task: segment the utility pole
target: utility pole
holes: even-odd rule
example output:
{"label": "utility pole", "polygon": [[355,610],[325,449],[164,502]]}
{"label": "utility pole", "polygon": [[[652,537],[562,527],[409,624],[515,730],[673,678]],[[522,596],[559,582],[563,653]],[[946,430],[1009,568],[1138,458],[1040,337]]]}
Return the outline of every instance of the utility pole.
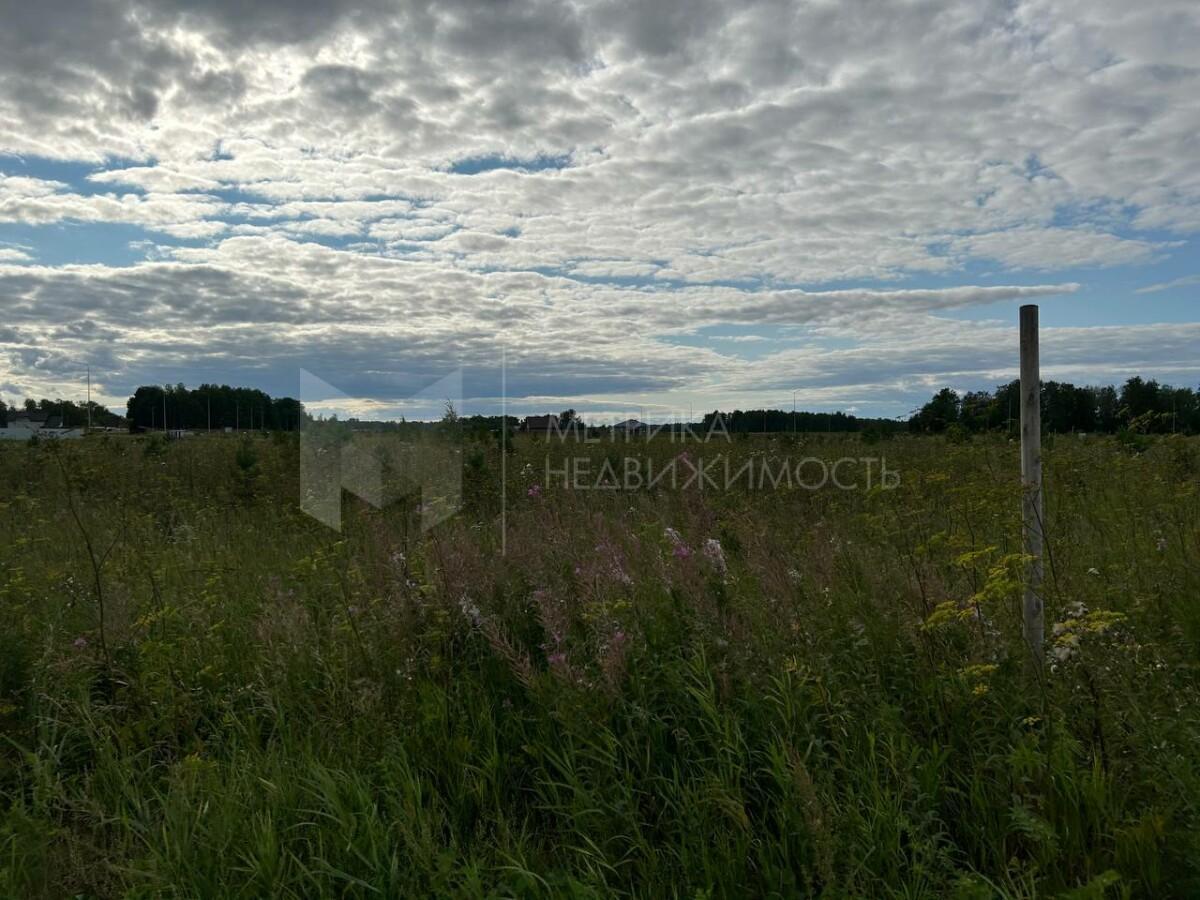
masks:
{"label": "utility pole", "polygon": [[240,426],[240,405],[235,401],[235,433],[239,432]]}
{"label": "utility pole", "polygon": [[1019,323],[1022,508],[1025,553],[1028,557],[1023,604],[1023,632],[1036,672],[1041,675],[1044,652],[1044,606],[1042,594],[1044,537],[1040,419],[1039,308],[1033,304],[1021,306]]}
{"label": "utility pole", "polygon": [[207,405],[207,431],[211,434],[211,394],[206,395]]}
{"label": "utility pole", "polygon": [[799,390],[797,389],[793,391],[792,430],[795,436],[797,428],[796,415],[796,396]]}
{"label": "utility pole", "polygon": [[87,428],[90,432],[92,425],[92,415],[90,393],[90,364],[87,369]]}
{"label": "utility pole", "polygon": [[166,392],[164,389],[163,394],[163,430],[164,436],[167,432],[167,413]]}

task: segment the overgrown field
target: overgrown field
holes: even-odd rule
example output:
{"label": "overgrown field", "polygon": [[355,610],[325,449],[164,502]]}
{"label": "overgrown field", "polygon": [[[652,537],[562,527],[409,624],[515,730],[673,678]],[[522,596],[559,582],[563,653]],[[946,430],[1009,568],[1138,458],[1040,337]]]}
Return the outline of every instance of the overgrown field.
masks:
{"label": "overgrown field", "polygon": [[[671,443],[569,447],[523,438],[503,462],[496,442],[461,443],[465,509],[423,534],[415,495],[404,496],[387,436],[368,439],[394,500],[380,510],[347,497],[341,534],[301,513],[295,435],[247,439],[224,436],[179,441],[118,437],[0,449],[0,897],[748,897],[1200,897],[1200,440],[1166,437],[1143,443],[1061,436],[1046,445],[1047,667],[1039,681],[1020,641],[1020,506],[1017,445],[997,437],[956,444],[918,436],[869,443],[850,436],[753,437],[715,446]],[[894,490],[855,488],[568,490],[545,481],[545,455],[671,459],[679,453],[747,460],[881,456],[901,480]],[[499,520],[501,468],[508,478],[504,548]]]}

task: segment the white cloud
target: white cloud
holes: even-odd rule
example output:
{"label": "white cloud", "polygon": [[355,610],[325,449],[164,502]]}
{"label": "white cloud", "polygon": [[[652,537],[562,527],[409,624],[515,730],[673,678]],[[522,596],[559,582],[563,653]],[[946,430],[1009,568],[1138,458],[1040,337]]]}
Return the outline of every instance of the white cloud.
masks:
{"label": "white cloud", "polygon": [[[668,336],[712,324],[759,325],[773,338],[786,326],[855,343],[837,377],[870,393],[909,375],[902,344],[914,328],[949,329],[947,342],[982,333],[945,317],[952,310],[1069,292],[1056,271],[1148,263],[1178,251],[1178,238],[1200,230],[1200,180],[1193,161],[1200,124],[1200,10],[1191,0],[1166,0],[1134,7],[1119,0],[981,0],[894,5],[763,0],[738,5],[670,0],[419,4],[267,2],[254,7],[108,0],[88,4],[20,6],[9,11],[0,34],[0,152],[87,161],[100,168],[83,185],[19,176],[0,177],[0,221],[33,227],[64,222],[119,223],[199,244],[128,268],[22,266],[4,270],[22,326],[43,337],[80,314],[117,335],[111,350],[131,379],[154,358],[238,365],[260,357],[236,342],[272,322],[267,359],[280,363],[296,348],[325,353],[348,373],[363,373],[387,335],[433,360],[435,343],[487,357],[494,347],[497,298],[506,299],[514,352],[528,355],[531,393],[555,377],[648,390],[757,370],[734,356],[674,348]],[[1012,288],[958,284],[981,262],[1036,275],[1043,286]],[[456,161],[560,159],[563,168],[501,168],[471,176],[450,171]],[[23,378],[43,377],[57,357],[28,343],[7,365]],[[220,328],[207,352],[180,340],[181,328]],[[822,291],[822,284],[893,284],[895,290]],[[928,356],[950,375],[962,361],[948,353]],[[911,290],[914,278],[935,279],[945,290]],[[895,361],[890,383],[879,367]]]}
{"label": "white cloud", "polygon": [[[937,334],[947,349],[923,357],[924,372],[967,354],[956,345],[980,326],[936,317],[954,310],[1072,293],[1076,284],[986,287],[966,286],[938,290],[764,291],[751,294],[734,288],[697,286],[673,293],[576,281],[561,276],[448,269],[438,260],[388,259],[265,235],[229,238],[213,248],[175,249],[171,259],[130,268],[23,266],[0,270],[0,293],[9,298],[7,320],[25,336],[7,357],[11,378],[33,365],[44,378],[91,355],[95,334],[104,334],[108,362],[123,387],[164,380],[181,369],[201,372],[292,371],[299,364],[354,395],[386,401],[462,365],[468,369],[479,396],[495,396],[502,348],[507,352],[513,396],[637,396],[654,403],[684,392],[711,399],[739,384],[766,390],[783,374],[826,391],[840,381],[880,394],[889,376],[895,391],[918,358],[922,338]],[[732,324],[759,327],[773,334],[785,326],[799,327],[809,347],[750,362],[730,352],[746,342],[731,341],[725,351],[676,343],[676,333]],[[820,341],[840,331],[859,335],[854,352],[828,353]],[[61,332],[68,324],[86,329],[76,335]]]}
{"label": "white cloud", "polygon": [[1012,269],[1048,270],[1078,267],[1105,267],[1150,262],[1174,247],[1181,246],[1180,242],[1153,242],[1124,238],[1092,228],[1034,227],[1025,226],[1002,231],[953,239],[949,244],[954,252],[968,256],[997,260]]}
{"label": "white cloud", "polygon": [[1174,289],[1182,287],[1187,287],[1195,285],[1200,285],[1200,275],[1193,275],[1189,276],[1185,276],[1166,282],[1153,284],[1137,289],[1136,293],[1141,294],[1155,293]]}

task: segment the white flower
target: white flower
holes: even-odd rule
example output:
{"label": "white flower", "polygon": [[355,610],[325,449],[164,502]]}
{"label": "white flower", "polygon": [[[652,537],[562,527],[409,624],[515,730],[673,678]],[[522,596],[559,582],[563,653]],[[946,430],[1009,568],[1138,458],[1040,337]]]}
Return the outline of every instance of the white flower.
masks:
{"label": "white flower", "polygon": [[459,606],[464,615],[476,626],[480,625],[482,621],[482,616],[478,606],[471,602],[467,594],[463,594],[459,601]]}
{"label": "white flower", "polygon": [[705,556],[711,563],[718,572],[722,575],[726,573],[727,567],[723,549],[718,539],[714,538],[707,538],[704,543],[702,549]]}
{"label": "white flower", "polygon": [[678,545],[683,543],[683,539],[676,529],[670,527],[664,528],[664,536],[673,544]]}
{"label": "white flower", "polygon": [[1167,548],[1167,542],[1165,537],[1160,536],[1156,542],[1156,548],[1158,552],[1163,553]]}
{"label": "white flower", "polygon": [[1100,571],[1095,567],[1090,567],[1087,571],[1088,576],[1100,576]]}

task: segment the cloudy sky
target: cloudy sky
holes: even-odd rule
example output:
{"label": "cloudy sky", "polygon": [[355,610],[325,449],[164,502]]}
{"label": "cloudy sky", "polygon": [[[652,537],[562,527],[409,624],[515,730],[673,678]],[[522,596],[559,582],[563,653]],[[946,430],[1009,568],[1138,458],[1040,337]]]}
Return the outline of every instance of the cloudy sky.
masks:
{"label": "cloudy sky", "polygon": [[405,410],[404,398],[461,367],[468,412],[496,409],[503,358],[511,412],[574,407],[594,415],[758,406],[834,408],[903,415],[939,386],[986,387],[1015,376],[1017,306],[1042,305],[1043,376],[1105,384],[1138,372],[1192,387],[1200,383],[1200,7],[1192,0],[1033,0],[1029,2],[675,2],[291,2],[86,2],[2,0],[0,38],[0,397],[79,396],[87,365],[100,395],[117,406],[141,383],[221,381],[296,395],[303,368],[381,416]]}

